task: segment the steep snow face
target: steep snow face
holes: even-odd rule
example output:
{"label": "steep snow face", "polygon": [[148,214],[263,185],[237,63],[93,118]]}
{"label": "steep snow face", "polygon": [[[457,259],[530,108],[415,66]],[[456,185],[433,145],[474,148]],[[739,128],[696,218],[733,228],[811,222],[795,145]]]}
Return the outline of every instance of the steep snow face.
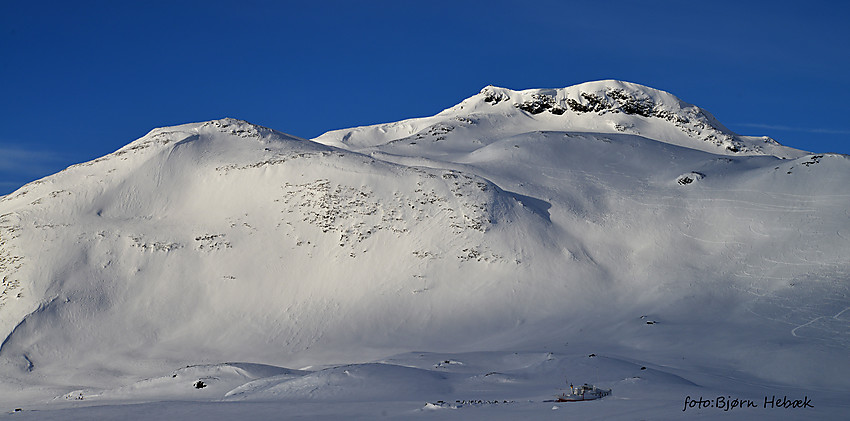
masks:
{"label": "steep snow face", "polygon": [[393,153],[434,153],[438,151],[465,149],[487,144],[492,140],[531,131],[585,131],[599,133],[622,133],[633,134],[672,144],[719,154],[732,155],[772,155],[780,157],[800,157],[804,152],[781,146],[772,139],[740,136],[727,129],[705,110],[682,101],[669,93],[644,86],[626,82],[609,80],[585,83],[561,89],[533,89],[518,91],[491,86],[486,87],[478,94],[434,116],[378,125],[333,131],[313,139],[319,142],[358,150],[371,147],[385,149],[391,144],[407,146],[424,143],[429,145],[423,148],[393,148]]}

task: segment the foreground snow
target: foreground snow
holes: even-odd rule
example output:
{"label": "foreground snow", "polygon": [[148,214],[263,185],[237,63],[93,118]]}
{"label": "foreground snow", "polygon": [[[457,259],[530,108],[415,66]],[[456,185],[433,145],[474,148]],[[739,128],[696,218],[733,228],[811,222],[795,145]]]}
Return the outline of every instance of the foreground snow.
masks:
{"label": "foreground snow", "polygon": [[[696,416],[706,419],[839,419],[848,409],[850,314],[847,210],[850,206],[850,161],[844,155],[799,152],[767,139],[734,135],[705,111],[661,91],[622,82],[602,81],[556,90],[513,91],[493,87],[433,117],[330,132],[311,141],[230,119],[158,129],[112,154],[36,182],[0,199],[0,378],[0,409],[22,419],[184,418],[190,414],[213,419],[265,419],[284,416],[312,418],[543,419],[669,419]],[[613,394],[596,402],[549,403],[569,382],[613,389]]]}
{"label": "foreground snow", "polygon": [[[727,377],[725,373],[706,373],[704,368],[683,361],[680,367],[642,366],[640,361],[596,354],[584,355],[548,352],[478,352],[458,354],[408,353],[372,363],[337,366],[317,370],[297,371],[245,364],[222,364],[184,368],[159,378],[148,379],[115,389],[97,390],[76,390],[50,402],[32,403],[13,413],[16,419],[182,419],[188,416],[214,420],[298,418],[311,419],[516,419],[562,419],[567,418],[629,420],[634,419],[680,419],[685,416],[706,419],[842,419],[848,408],[845,392],[766,384],[756,379]],[[566,403],[555,402],[555,396],[569,381],[578,382],[584,379],[614,390],[613,394],[597,401]],[[200,380],[206,387],[196,388]]]}

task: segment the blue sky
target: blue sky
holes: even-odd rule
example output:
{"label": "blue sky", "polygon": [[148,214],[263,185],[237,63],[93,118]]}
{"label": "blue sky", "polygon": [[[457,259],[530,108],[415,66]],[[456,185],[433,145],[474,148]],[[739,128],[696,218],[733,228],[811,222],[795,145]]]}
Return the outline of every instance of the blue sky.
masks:
{"label": "blue sky", "polygon": [[847,100],[850,96],[850,5],[836,1],[779,2],[588,1],[367,1],[288,2],[166,1],[127,2],[107,1],[4,1],[0,18],[0,194],[7,194],[25,183],[113,151],[157,127],[233,116],[308,139],[333,129],[432,115],[457,103],[489,84],[516,89],[562,87],[598,79],[621,79],[666,90],[713,113],[723,123],[740,134],[771,136],[786,145],[815,152],[850,153]]}

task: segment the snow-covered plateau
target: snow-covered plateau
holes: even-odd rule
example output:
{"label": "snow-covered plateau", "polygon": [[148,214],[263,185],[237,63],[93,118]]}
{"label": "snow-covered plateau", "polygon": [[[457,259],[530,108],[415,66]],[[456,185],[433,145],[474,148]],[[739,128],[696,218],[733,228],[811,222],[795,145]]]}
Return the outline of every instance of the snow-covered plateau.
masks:
{"label": "snow-covered plateau", "polygon": [[[113,153],[29,184],[0,199],[0,413],[13,419],[377,419],[723,419],[845,419],[850,412],[850,160],[846,155],[806,152],[782,146],[771,138],[742,136],[727,129],[708,112],[655,89],[619,81],[595,81],[565,88],[516,91],[492,86],[435,116],[335,131],[307,140],[238,120],[226,119],[157,129]],[[552,402],[572,382],[613,390],[611,395],[591,402]]]}

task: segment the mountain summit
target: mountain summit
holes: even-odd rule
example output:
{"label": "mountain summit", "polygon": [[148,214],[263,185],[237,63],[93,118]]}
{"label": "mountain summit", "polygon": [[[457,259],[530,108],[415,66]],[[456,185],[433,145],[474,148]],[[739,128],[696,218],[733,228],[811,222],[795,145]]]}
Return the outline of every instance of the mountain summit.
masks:
{"label": "mountain summit", "polygon": [[480,93],[432,117],[405,120],[400,122],[333,131],[314,139],[319,142],[356,149],[386,146],[389,142],[403,143],[427,139],[457,143],[470,138],[483,142],[529,131],[564,131],[633,134],[672,144],[719,154],[736,155],[772,155],[784,157],[799,157],[800,151],[784,147],[768,137],[750,137],[737,135],[718,122],[709,112],[681,100],[669,93],[633,83],[611,80],[585,83],[561,89],[533,89],[518,91],[491,86],[484,87]]}
{"label": "mountain summit", "polygon": [[[770,139],[738,136],[705,111],[662,91],[624,82],[602,80],[560,89],[511,90],[492,86],[435,116],[329,132],[309,141],[232,118],[157,129],[113,153],[29,184],[0,200],[0,373],[6,385],[21,385],[32,394],[68,395],[127,396],[191,375],[196,389],[226,378],[230,388],[214,396],[302,399],[356,389],[361,375],[419,398],[408,378],[440,392],[514,386],[540,377],[560,352],[618,355],[604,364],[620,376],[622,366],[656,367],[649,388],[697,387],[702,380],[670,380],[711,370],[775,387],[847,387],[849,261],[846,209],[850,208],[850,163],[845,155],[807,153],[782,146]],[[494,368],[476,375],[448,356],[420,367],[417,351],[487,356],[524,372],[513,377]],[[526,364],[512,356],[530,350],[544,352]],[[379,363],[340,368],[340,363]],[[451,376],[430,370],[455,370]]]}

